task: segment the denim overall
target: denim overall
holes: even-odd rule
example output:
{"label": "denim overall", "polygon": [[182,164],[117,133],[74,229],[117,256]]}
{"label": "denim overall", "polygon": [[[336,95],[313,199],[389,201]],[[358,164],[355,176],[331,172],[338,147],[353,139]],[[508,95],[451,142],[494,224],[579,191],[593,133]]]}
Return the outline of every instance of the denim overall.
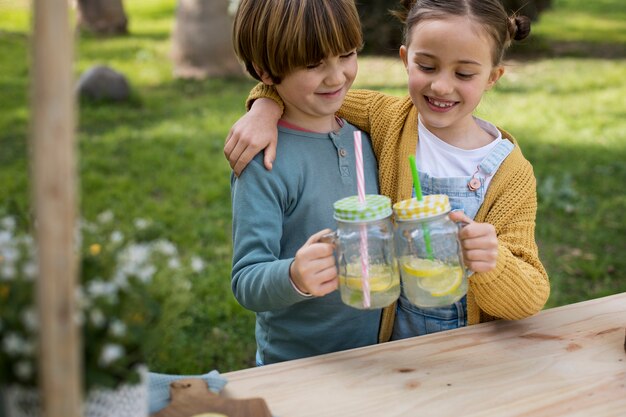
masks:
{"label": "denim overall", "polygon": [[[481,178],[475,175],[466,177],[448,177],[436,178],[420,172],[419,176],[423,195],[440,194],[448,195],[452,210],[463,210],[466,215],[473,219],[484,200],[486,191],[485,186],[485,178],[493,175],[515,146],[508,140],[504,139],[495,146],[480,163],[477,172],[481,174]],[[413,305],[402,292],[397,302],[396,315],[391,341],[467,326],[466,297],[449,306],[429,308],[423,308]],[[480,183],[473,192],[468,185],[473,178],[475,184],[478,179]]]}

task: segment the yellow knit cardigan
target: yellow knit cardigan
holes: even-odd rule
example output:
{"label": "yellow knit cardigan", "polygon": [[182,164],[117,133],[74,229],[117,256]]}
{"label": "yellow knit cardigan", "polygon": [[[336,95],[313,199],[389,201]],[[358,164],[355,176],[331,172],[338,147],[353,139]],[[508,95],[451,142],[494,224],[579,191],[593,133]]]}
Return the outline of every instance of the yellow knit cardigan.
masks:
{"label": "yellow knit cardigan", "polygon": [[[547,301],[550,291],[549,279],[538,255],[538,250],[534,237],[537,204],[536,193],[536,182],[531,164],[525,159],[515,139],[505,131],[501,131],[504,138],[509,140],[516,146],[501,165],[491,181],[484,201],[475,217],[475,221],[490,223],[495,227],[498,238],[498,255],[496,268],[489,272],[475,273],[470,277],[467,298],[467,316],[469,325],[501,318],[511,320],[524,318],[539,312]],[[418,132],[418,113],[409,96],[398,97],[367,90],[350,90],[338,114],[359,128],[370,133],[374,151],[378,160],[380,193],[390,197],[394,202],[412,198],[412,179],[408,157],[417,150]],[[379,339],[381,342],[388,341],[391,335],[395,313],[395,303],[383,310]],[[248,103],[257,98],[264,97],[272,98],[282,106],[282,102],[273,88],[259,84],[251,93]]]}

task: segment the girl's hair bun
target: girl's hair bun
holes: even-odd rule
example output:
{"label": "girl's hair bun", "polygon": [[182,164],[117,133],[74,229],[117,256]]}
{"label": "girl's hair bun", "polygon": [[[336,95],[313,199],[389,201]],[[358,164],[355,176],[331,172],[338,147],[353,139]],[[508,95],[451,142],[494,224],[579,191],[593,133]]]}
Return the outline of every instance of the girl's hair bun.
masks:
{"label": "girl's hair bun", "polygon": [[417,0],[400,0],[400,9],[392,10],[390,11],[392,15],[396,17],[401,23],[406,23],[408,15],[416,1]]}
{"label": "girl's hair bun", "polygon": [[522,40],[526,38],[530,33],[531,22],[529,18],[521,15],[513,16],[508,18],[508,27],[510,39],[515,40]]}

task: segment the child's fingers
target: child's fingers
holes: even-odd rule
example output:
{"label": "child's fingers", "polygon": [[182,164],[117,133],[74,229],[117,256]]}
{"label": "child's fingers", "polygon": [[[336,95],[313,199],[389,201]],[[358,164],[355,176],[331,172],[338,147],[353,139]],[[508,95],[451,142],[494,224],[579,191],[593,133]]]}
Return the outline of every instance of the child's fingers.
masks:
{"label": "child's fingers", "polygon": [[497,249],[487,249],[482,248],[478,249],[465,250],[463,254],[464,260],[471,262],[478,262],[485,261],[489,262],[494,261],[497,257]]}
{"label": "child's fingers", "polygon": [[[246,146],[244,145],[242,146],[243,150],[239,154],[236,160],[233,158],[230,159],[231,165],[236,175],[240,175],[246,167],[258,152],[253,146],[250,145]],[[237,146],[238,146],[243,143],[241,140]]]}
{"label": "child's fingers", "polygon": [[457,223],[463,223],[470,224],[474,222],[474,221],[461,210],[452,211],[449,215],[450,220]]}
{"label": "child's fingers", "polygon": [[224,155],[229,162],[229,165],[233,168],[241,152],[242,148],[237,146],[239,145],[238,135],[234,133],[233,129],[231,129],[227,138],[224,148]]}
{"label": "child's fingers", "polygon": [[335,273],[335,277],[321,283],[318,288],[319,294],[316,295],[320,296],[326,295],[334,291],[338,288],[338,280],[336,275]]}
{"label": "child's fingers", "polygon": [[468,264],[466,264],[467,268],[474,272],[479,273],[487,272],[491,271],[496,268],[496,263],[494,262],[490,262],[476,261]]}
{"label": "child's fingers", "polygon": [[307,289],[307,292],[317,296],[322,296],[336,289],[337,287],[337,272],[334,260],[331,256],[326,258],[316,259],[311,261],[305,262],[305,265],[301,265],[302,270],[299,273],[302,286]]}
{"label": "child's fingers", "polygon": [[494,226],[488,223],[481,223],[473,222],[462,228],[459,232],[459,238],[462,240],[467,240],[481,238],[488,238],[497,242],[497,237],[496,232]]}
{"label": "child's fingers", "polygon": [[272,170],[274,159],[275,161],[276,153],[277,141],[273,140],[268,146],[265,150],[264,159],[264,164],[266,169],[270,171]]}
{"label": "child's fingers", "polygon": [[475,249],[473,250],[464,250],[463,257],[466,267],[475,272],[487,272],[492,270],[496,267],[497,259],[497,250],[485,249]]}
{"label": "child's fingers", "polygon": [[233,128],[231,128],[226,138],[223,152],[227,160],[229,159],[237,141],[234,138],[234,133]]}
{"label": "child's fingers", "polygon": [[319,241],[321,237],[332,232],[332,230],[327,228],[320,231],[316,233],[309,237],[309,238],[303,246],[309,246]]}
{"label": "child's fingers", "polygon": [[493,250],[497,249],[498,243],[497,237],[494,233],[493,235],[487,234],[476,235],[475,237],[469,237],[465,234],[461,235],[460,233],[460,239],[461,245],[464,250],[485,249]]}

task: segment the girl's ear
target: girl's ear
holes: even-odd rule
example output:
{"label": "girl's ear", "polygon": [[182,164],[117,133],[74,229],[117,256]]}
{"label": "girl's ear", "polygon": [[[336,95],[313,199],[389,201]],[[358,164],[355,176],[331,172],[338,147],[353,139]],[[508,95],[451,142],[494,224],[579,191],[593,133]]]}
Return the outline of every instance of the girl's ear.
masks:
{"label": "girl's ear", "polygon": [[399,55],[404,64],[405,68],[408,72],[408,53],[407,49],[405,45],[402,45],[399,50]]}
{"label": "girl's ear", "polygon": [[253,67],[263,83],[267,85],[273,85],[274,83],[271,77],[268,72],[265,71],[259,67],[255,64],[253,64]]}
{"label": "girl's ear", "polygon": [[492,88],[497,82],[501,77],[504,74],[505,70],[504,66],[500,65],[493,68],[490,75],[487,83],[486,90],[488,90]]}

